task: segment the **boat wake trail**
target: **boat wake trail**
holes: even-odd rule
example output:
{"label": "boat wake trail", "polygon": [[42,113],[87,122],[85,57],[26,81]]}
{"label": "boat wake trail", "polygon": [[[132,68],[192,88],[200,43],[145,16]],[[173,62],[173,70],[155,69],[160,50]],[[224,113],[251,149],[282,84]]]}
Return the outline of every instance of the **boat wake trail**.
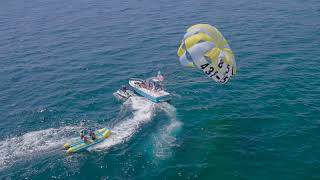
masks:
{"label": "boat wake trail", "polygon": [[[133,96],[128,99],[123,105],[124,113],[129,109],[132,110],[132,115],[124,117],[122,121],[115,123],[111,128],[111,136],[105,141],[91,148],[91,150],[95,150],[99,151],[108,149],[114,145],[121,144],[128,141],[134,134],[138,132],[141,127],[152,120],[158,110],[165,112],[170,119],[170,123],[165,125],[162,129],[156,130],[157,134],[153,139],[154,153],[157,157],[167,157],[170,153],[170,148],[175,145],[175,138],[174,133],[177,128],[178,130],[182,123],[176,120],[176,110],[172,105],[165,103],[156,104],[141,97]],[[60,151],[64,143],[69,142],[78,137],[73,136],[85,127],[79,126],[69,126],[57,128],[52,128],[36,131],[29,132],[23,135],[9,138],[0,141],[0,170],[14,166],[19,161],[27,161],[35,157],[49,153],[52,153]]]}
{"label": "boat wake trail", "polygon": [[14,163],[22,159],[27,159],[33,156],[38,156],[39,154],[43,154],[49,152],[53,150],[61,149],[62,146],[68,139],[69,141],[72,134],[79,131],[80,127],[67,126],[65,127],[57,128],[53,128],[42,130],[37,131],[29,132],[21,136],[14,137],[6,139],[0,142],[0,170],[14,165]]}
{"label": "boat wake trail", "polygon": [[178,131],[182,125],[182,123],[176,119],[176,111],[175,107],[165,102],[156,104],[145,99],[141,97],[135,96],[130,98],[124,103],[124,107],[129,108],[133,110],[133,115],[124,119],[124,120],[114,125],[111,129],[112,132],[110,137],[105,141],[99,144],[91,149],[99,151],[105,150],[115,145],[124,143],[130,139],[134,134],[138,132],[141,126],[151,121],[155,115],[156,111],[163,111],[169,119],[169,123],[165,124],[162,128],[155,130],[157,133],[153,135],[151,141],[152,141],[153,151],[154,156],[160,159],[164,159],[170,156],[172,147],[176,146],[176,135]]}
{"label": "boat wake trail", "polygon": [[168,103],[163,103],[160,105],[160,109],[164,111],[169,118],[170,120],[169,124],[166,124],[163,128],[159,129],[157,134],[153,136],[152,141],[153,147],[154,145],[153,152],[154,156],[160,159],[165,159],[171,156],[173,147],[177,146],[176,140],[176,136],[177,134],[180,130],[182,126],[182,122],[178,121],[176,117],[176,108]]}
{"label": "boat wake trail", "polygon": [[111,128],[111,136],[105,141],[101,143],[94,147],[95,150],[104,150],[109,148],[115,145],[120,144],[127,141],[128,140],[135,134],[142,125],[152,120],[153,117],[155,113],[155,108],[156,104],[145,99],[141,97],[135,96],[128,98],[128,100],[124,103],[124,107],[125,105],[133,110],[133,114],[131,117],[124,120],[114,125],[115,126]]}

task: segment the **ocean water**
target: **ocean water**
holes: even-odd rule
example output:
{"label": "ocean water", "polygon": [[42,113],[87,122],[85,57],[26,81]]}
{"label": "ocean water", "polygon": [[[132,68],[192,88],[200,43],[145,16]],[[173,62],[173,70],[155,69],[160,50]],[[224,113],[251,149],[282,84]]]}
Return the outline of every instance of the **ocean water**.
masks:
{"label": "ocean water", "polygon": [[[320,131],[320,78],[319,50],[320,34],[320,2],[316,0],[281,0],[277,1],[229,0],[225,1],[199,0],[172,1],[168,0],[155,1],[139,0],[124,1],[80,0],[76,1],[48,0],[19,1],[13,0],[0,2],[0,179],[267,179],[320,179]],[[229,42],[236,56],[238,71],[236,76],[224,86],[209,81],[201,72],[180,66],[176,52],[185,30],[195,23],[209,23],[219,28]],[[112,95],[121,85],[125,85],[130,77],[146,78],[156,74],[159,69],[165,75],[167,90],[174,95],[170,103],[154,104],[136,96],[125,103],[118,102]],[[61,147],[77,134],[81,128],[111,127],[113,132],[110,139],[86,152],[68,156]]]}

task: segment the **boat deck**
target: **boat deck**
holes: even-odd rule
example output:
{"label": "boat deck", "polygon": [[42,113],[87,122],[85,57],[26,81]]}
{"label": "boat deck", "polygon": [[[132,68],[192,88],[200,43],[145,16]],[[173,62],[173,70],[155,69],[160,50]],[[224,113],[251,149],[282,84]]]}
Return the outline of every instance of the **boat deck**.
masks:
{"label": "boat deck", "polygon": [[162,97],[164,96],[168,96],[171,94],[163,90],[159,91],[153,91],[146,88],[141,87],[135,83],[141,83],[141,81],[135,80],[130,80],[129,82],[130,86],[133,86],[131,87],[136,88],[143,92],[156,98]]}

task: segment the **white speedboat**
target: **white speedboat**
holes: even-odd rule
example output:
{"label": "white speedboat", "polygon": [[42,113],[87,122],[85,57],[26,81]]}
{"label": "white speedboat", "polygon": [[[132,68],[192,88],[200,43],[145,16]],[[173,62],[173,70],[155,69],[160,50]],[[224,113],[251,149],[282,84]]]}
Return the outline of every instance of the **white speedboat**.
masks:
{"label": "white speedboat", "polygon": [[136,94],[132,91],[130,90],[129,90],[126,88],[122,88],[120,89],[113,93],[113,94],[117,99],[125,101],[126,100],[130,97]]}
{"label": "white speedboat", "polygon": [[159,72],[157,77],[148,78],[147,80],[135,79],[133,79],[129,81],[129,85],[133,88],[136,93],[152,101],[157,103],[167,101],[171,99],[170,93],[166,92],[163,88],[162,81],[163,81],[163,77]]}

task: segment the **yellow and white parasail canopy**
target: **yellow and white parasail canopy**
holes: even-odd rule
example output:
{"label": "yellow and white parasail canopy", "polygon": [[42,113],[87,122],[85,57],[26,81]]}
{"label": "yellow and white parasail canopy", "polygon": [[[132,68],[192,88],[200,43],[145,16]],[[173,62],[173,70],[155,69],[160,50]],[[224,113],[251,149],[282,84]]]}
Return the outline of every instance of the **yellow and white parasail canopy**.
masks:
{"label": "yellow and white parasail canopy", "polygon": [[226,83],[232,76],[236,74],[236,64],[234,55],[228,44],[227,40],[223,36],[216,28],[208,24],[196,24],[187,29],[187,31],[182,41],[177,53],[179,57],[180,62],[183,66],[190,67],[196,67],[201,70],[209,77],[215,81],[221,83]]}

